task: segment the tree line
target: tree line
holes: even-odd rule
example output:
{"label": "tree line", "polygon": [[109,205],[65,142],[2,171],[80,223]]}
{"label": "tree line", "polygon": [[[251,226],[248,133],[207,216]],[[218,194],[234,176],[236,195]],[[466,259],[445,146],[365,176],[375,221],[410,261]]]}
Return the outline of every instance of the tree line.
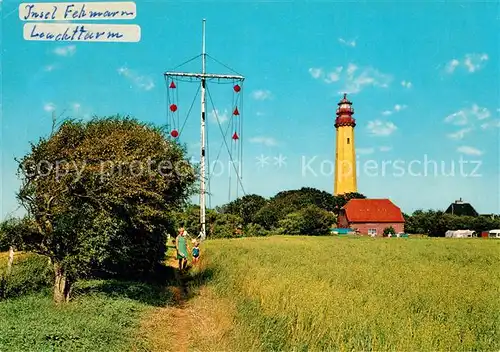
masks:
{"label": "tree line", "polygon": [[[257,195],[247,195],[220,207],[216,209],[218,213],[232,215],[235,223],[240,223],[246,229],[248,235],[272,233],[277,234],[299,234],[308,235],[327,234],[332,226],[335,227],[336,221],[339,211],[351,198],[367,198],[361,193],[350,193],[345,195],[335,196],[330,193],[316,189],[306,187],[296,190],[291,190],[280,192],[276,195],[268,199]],[[479,234],[483,231],[487,231],[500,228],[500,215],[481,215],[476,217],[448,214],[440,210],[417,210],[410,214],[403,213],[405,220],[405,232],[411,234],[422,234],[437,237],[443,237],[448,230],[459,230],[466,229],[475,231]]]}

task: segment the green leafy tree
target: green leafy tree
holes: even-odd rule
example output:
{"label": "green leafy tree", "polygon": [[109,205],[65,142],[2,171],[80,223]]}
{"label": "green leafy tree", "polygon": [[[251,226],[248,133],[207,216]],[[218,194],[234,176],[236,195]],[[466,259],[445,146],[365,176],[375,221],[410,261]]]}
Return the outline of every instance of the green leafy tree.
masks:
{"label": "green leafy tree", "polygon": [[254,222],[253,221],[256,213],[263,207],[267,204],[267,200],[263,197],[255,194],[250,194],[237,199],[223,206],[219,210],[219,212],[232,214],[240,216],[244,225]]}
{"label": "green leafy tree", "polygon": [[383,233],[384,236],[388,236],[389,234],[393,235],[397,234],[396,233],[395,229],[391,226],[384,228]]}
{"label": "green leafy tree", "polygon": [[279,221],[280,233],[291,235],[324,235],[329,234],[331,226],[335,222],[335,218],[333,214],[315,205],[308,205],[300,210],[289,214]]}
{"label": "green leafy tree", "polygon": [[195,170],[186,159],[185,150],[169,140],[161,129],[131,119],[116,117],[97,119],[86,122],[66,121],[49,138],[42,138],[36,143],[31,145],[31,151],[19,161],[19,171],[22,181],[18,197],[28,212],[33,226],[18,241],[19,246],[49,257],[55,272],[54,300],[59,303],[69,300],[72,284],[79,278],[96,270],[112,274],[147,275],[164,259],[166,232],[174,226],[171,215],[174,210],[183,206],[192,193],[195,180]]}
{"label": "green leafy tree", "polygon": [[242,220],[239,216],[231,214],[215,214],[210,226],[209,236],[213,238],[230,238],[239,237],[242,236],[236,232],[242,225]]}
{"label": "green leafy tree", "polygon": [[278,227],[278,222],[286,217],[288,214],[299,211],[311,205],[313,205],[328,212],[333,212],[337,206],[336,198],[330,193],[313,188],[308,187],[304,187],[297,190],[289,190],[280,192],[270,199],[265,206],[263,206],[255,216],[254,221],[269,230]]}
{"label": "green leafy tree", "polygon": [[254,218],[254,222],[258,224],[267,230],[272,230],[277,224],[279,220],[281,215],[278,208],[273,204],[268,204],[263,207],[255,214]]}
{"label": "green leafy tree", "polygon": [[258,236],[267,236],[270,232],[267,230],[262,226],[258,224],[252,223],[249,224],[247,224],[244,228],[244,235],[249,237]]}

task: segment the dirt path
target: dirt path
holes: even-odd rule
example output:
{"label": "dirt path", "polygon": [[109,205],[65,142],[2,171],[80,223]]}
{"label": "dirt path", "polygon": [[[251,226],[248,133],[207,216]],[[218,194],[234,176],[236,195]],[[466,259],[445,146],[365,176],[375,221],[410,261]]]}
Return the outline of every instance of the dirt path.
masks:
{"label": "dirt path", "polygon": [[173,256],[169,256],[167,261],[168,265],[176,269],[178,285],[167,287],[173,293],[174,303],[172,306],[157,308],[143,320],[141,327],[142,334],[147,341],[148,347],[153,351],[176,351],[180,352],[189,351],[189,331],[191,322],[190,315],[187,311],[187,287],[184,279],[177,270],[178,268],[178,262]]}
{"label": "dirt path", "polygon": [[[156,308],[149,314],[143,318],[140,331],[140,339],[146,342],[148,351],[168,352],[203,351],[230,351],[227,345],[227,334],[231,330],[233,322],[232,317],[233,311],[229,302],[223,301],[216,297],[211,290],[206,287],[200,287],[193,298],[189,299],[190,293],[187,286],[186,278],[181,275],[177,279],[178,285],[169,287],[174,297],[174,302],[172,306]],[[178,262],[171,255],[167,261],[169,266],[178,269]]]}

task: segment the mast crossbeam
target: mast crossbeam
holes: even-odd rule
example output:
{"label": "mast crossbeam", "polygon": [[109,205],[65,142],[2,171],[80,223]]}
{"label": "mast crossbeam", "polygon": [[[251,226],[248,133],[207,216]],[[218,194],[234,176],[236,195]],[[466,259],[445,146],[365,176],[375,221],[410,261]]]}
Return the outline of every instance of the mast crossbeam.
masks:
{"label": "mast crossbeam", "polygon": [[244,81],[244,76],[234,75],[214,74],[210,74],[206,73],[206,74],[200,73],[196,73],[174,72],[166,72],[165,71],[164,76],[187,77],[191,78],[208,79],[228,79],[239,80]]}

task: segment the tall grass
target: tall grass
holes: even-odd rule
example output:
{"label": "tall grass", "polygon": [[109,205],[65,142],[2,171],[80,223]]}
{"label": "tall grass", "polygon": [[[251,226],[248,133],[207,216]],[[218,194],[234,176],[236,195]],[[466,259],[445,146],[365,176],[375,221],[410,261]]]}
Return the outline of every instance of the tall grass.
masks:
{"label": "tall grass", "polygon": [[237,308],[230,336],[235,350],[388,350],[407,351],[422,350],[487,351],[500,349],[500,241],[473,239],[370,239],[291,237],[270,237],[227,241],[217,240],[207,242],[204,260],[208,269],[215,273],[210,287],[222,297],[231,298]]}
{"label": "tall grass", "polygon": [[[142,317],[152,311],[153,307],[168,305],[172,300],[172,295],[163,286],[137,282],[126,282],[114,280],[84,280],[77,282],[71,302],[57,307],[52,301],[51,282],[46,282],[47,258],[30,254],[18,256],[11,274],[6,280],[4,300],[0,300],[0,351],[126,351],[130,349],[143,350],[143,342],[135,337]],[[0,268],[7,266],[7,256],[0,253]]]}

